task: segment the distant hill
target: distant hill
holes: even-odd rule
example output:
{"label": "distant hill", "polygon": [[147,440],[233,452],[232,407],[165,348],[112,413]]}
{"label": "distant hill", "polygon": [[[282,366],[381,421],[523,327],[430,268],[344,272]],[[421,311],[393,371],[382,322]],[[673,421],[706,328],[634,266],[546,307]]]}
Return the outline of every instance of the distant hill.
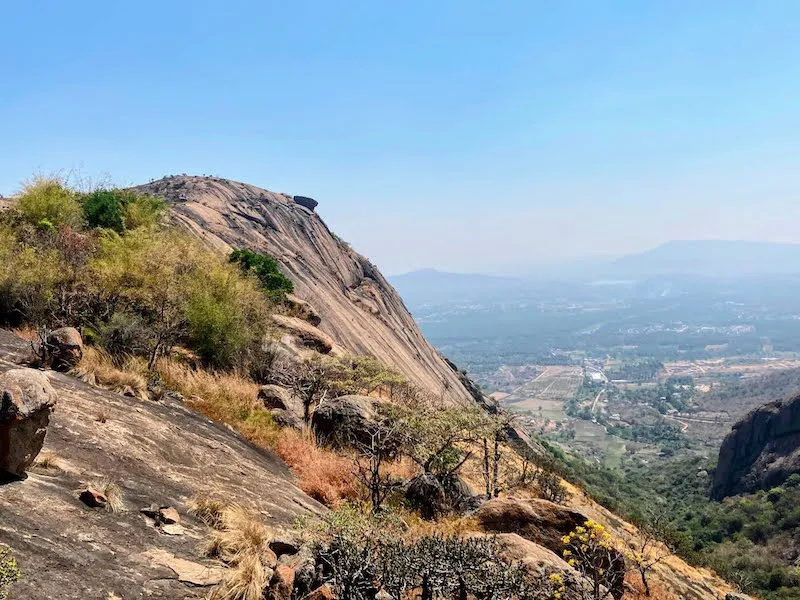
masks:
{"label": "distant hill", "polygon": [[762,242],[702,240],[698,241],[672,241],[640,254],[625,256],[608,265],[616,275],[634,278],[664,275],[689,275],[719,277],[736,277],[740,276],[793,274],[800,273],[800,244],[782,244]]}

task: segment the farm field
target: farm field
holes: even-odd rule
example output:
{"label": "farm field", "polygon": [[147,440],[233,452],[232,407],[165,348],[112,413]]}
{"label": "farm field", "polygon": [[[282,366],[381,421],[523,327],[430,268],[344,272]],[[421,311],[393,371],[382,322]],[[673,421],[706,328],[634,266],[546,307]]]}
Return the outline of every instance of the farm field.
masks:
{"label": "farm field", "polygon": [[521,385],[502,399],[503,403],[512,410],[533,412],[537,416],[554,421],[564,420],[563,403],[573,397],[584,379],[582,367],[572,366],[542,366],[541,371],[537,376]]}

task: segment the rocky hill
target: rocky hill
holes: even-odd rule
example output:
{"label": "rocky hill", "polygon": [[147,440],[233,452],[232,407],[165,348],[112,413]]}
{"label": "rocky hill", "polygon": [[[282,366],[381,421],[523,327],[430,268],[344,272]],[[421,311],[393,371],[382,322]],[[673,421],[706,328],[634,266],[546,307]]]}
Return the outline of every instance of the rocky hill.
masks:
{"label": "rocky hill", "polygon": [[712,496],[718,500],[736,494],[769,488],[783,483],[791,474],[800,473],[800,395],[787,400],[774,401],[757,408],[733,426],[732,430],[722,444],[712,486]]}
{"label": "rocky hill", "polygon": [[174,176],[134,188],[139,192],[162,198],[168,202],[178,222],[215,247],[226,250],[246,247],[273,256],[294,283],[296,295],[311,304],[321,318],[319,328],[339,346],[350,352],[371,355],[396,369],[422,388],[455,402],[470,401],[470,396],[457,375],[423,336],[399,295],[374,265],[333,234],[307,201],[295,202],[294,197],[270,191],[251,185],[214,177]]}

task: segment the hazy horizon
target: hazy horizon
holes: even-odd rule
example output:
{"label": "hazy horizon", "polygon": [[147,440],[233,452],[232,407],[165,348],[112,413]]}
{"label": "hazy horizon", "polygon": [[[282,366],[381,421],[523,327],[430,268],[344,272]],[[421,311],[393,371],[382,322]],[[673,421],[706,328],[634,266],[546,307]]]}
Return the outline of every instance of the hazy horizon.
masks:
{"label": "hazy horizon", "polygon": [[[503,273],[521,266],[640,253],[673,239],[725,239],[800,243],[800,137],[800,107],[793,100],[800,91],[800,42],[795,30],[800,6],[790,2],[685,4],[684,10],[664,4],[578,2],[557,6],[516,2],[487,6],[472,2],[405,3],[400,11],[389,5],[309,2],[293,4],[226,3],[224,7],[185,2],[118,5],[90,1],[77,6],[51,1],[7,6],[0,53],[6,90],[0,97],[1,164],[0,193],[9,195],[32,173],[78,168],[92,178],[108,174],[116,184],[128,185],[175,173],[213,174],[284,192],[315,197],[328,226],[389,274],[429,267],[456,272]],[[79,33],[114,31],[114,36]]]}

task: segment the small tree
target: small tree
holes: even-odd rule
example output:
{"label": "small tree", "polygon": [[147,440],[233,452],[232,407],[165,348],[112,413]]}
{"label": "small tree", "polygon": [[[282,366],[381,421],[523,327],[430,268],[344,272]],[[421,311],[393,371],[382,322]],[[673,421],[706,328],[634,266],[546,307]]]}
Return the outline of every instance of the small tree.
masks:
{"label": "small tree", "polygon": [[402,440],[402,432],[401,425],[395,422],[385,421],[378,425],[370,435],[369,443],[352,441],[358,452],[355,457],[356,469],[356,476],[369,492],[372,512],[376,513],[381,510],[383,503],[390,494],[399,488],[402,483],[390,474],[385,472],[385,463],[395,455]]}
{"label": "small tree", "polygon": [[403,452],[426,473],[431,473],[442,478],[455,472],[472,456],[473,450],[463,451],[459,446],[460,444],[475,442],[477,436],[485,422],[485,415],[477,408],[467,407],[430,408],[426,410],[411,410],[394,406],[394,411],[390,413],[390,417],[402,423],[404,434]]}
{"label": "small tree", "polygon": [[649,509],[647,522],[640,526],[638,539],[632,539],[629,543],[630,550],[626,554],[640,576],[646,597],[651,595],[651,590],[647,579],[656,566],[671,555],[671,550],[659,540],[663,535],[665,526],[668,520],[668,514],[663,510]]}
{"label": "small tree", "polygon": [[589,519],[583,526],[579,526],[573,531],[562,538],[565,547],[563,554],[566,561],[591,582],[591,599],[596,600],[602,600],[612,596],[614,588],[619,585],[621,577],[619,567],[621,562],[624,577],[624,560],[616,547],[617,542],[605,528],[602,524]]}
{"label": "small tree", "polygon": [[307,424],[310,420],[312,409],[328,396],[329,391],[328,364],[322,359],[316,356],[301,361],[285,360],[276,360],[273,366],[272,381],[277,384],[287,387],[301,400],[303,407],[303,419]]}

